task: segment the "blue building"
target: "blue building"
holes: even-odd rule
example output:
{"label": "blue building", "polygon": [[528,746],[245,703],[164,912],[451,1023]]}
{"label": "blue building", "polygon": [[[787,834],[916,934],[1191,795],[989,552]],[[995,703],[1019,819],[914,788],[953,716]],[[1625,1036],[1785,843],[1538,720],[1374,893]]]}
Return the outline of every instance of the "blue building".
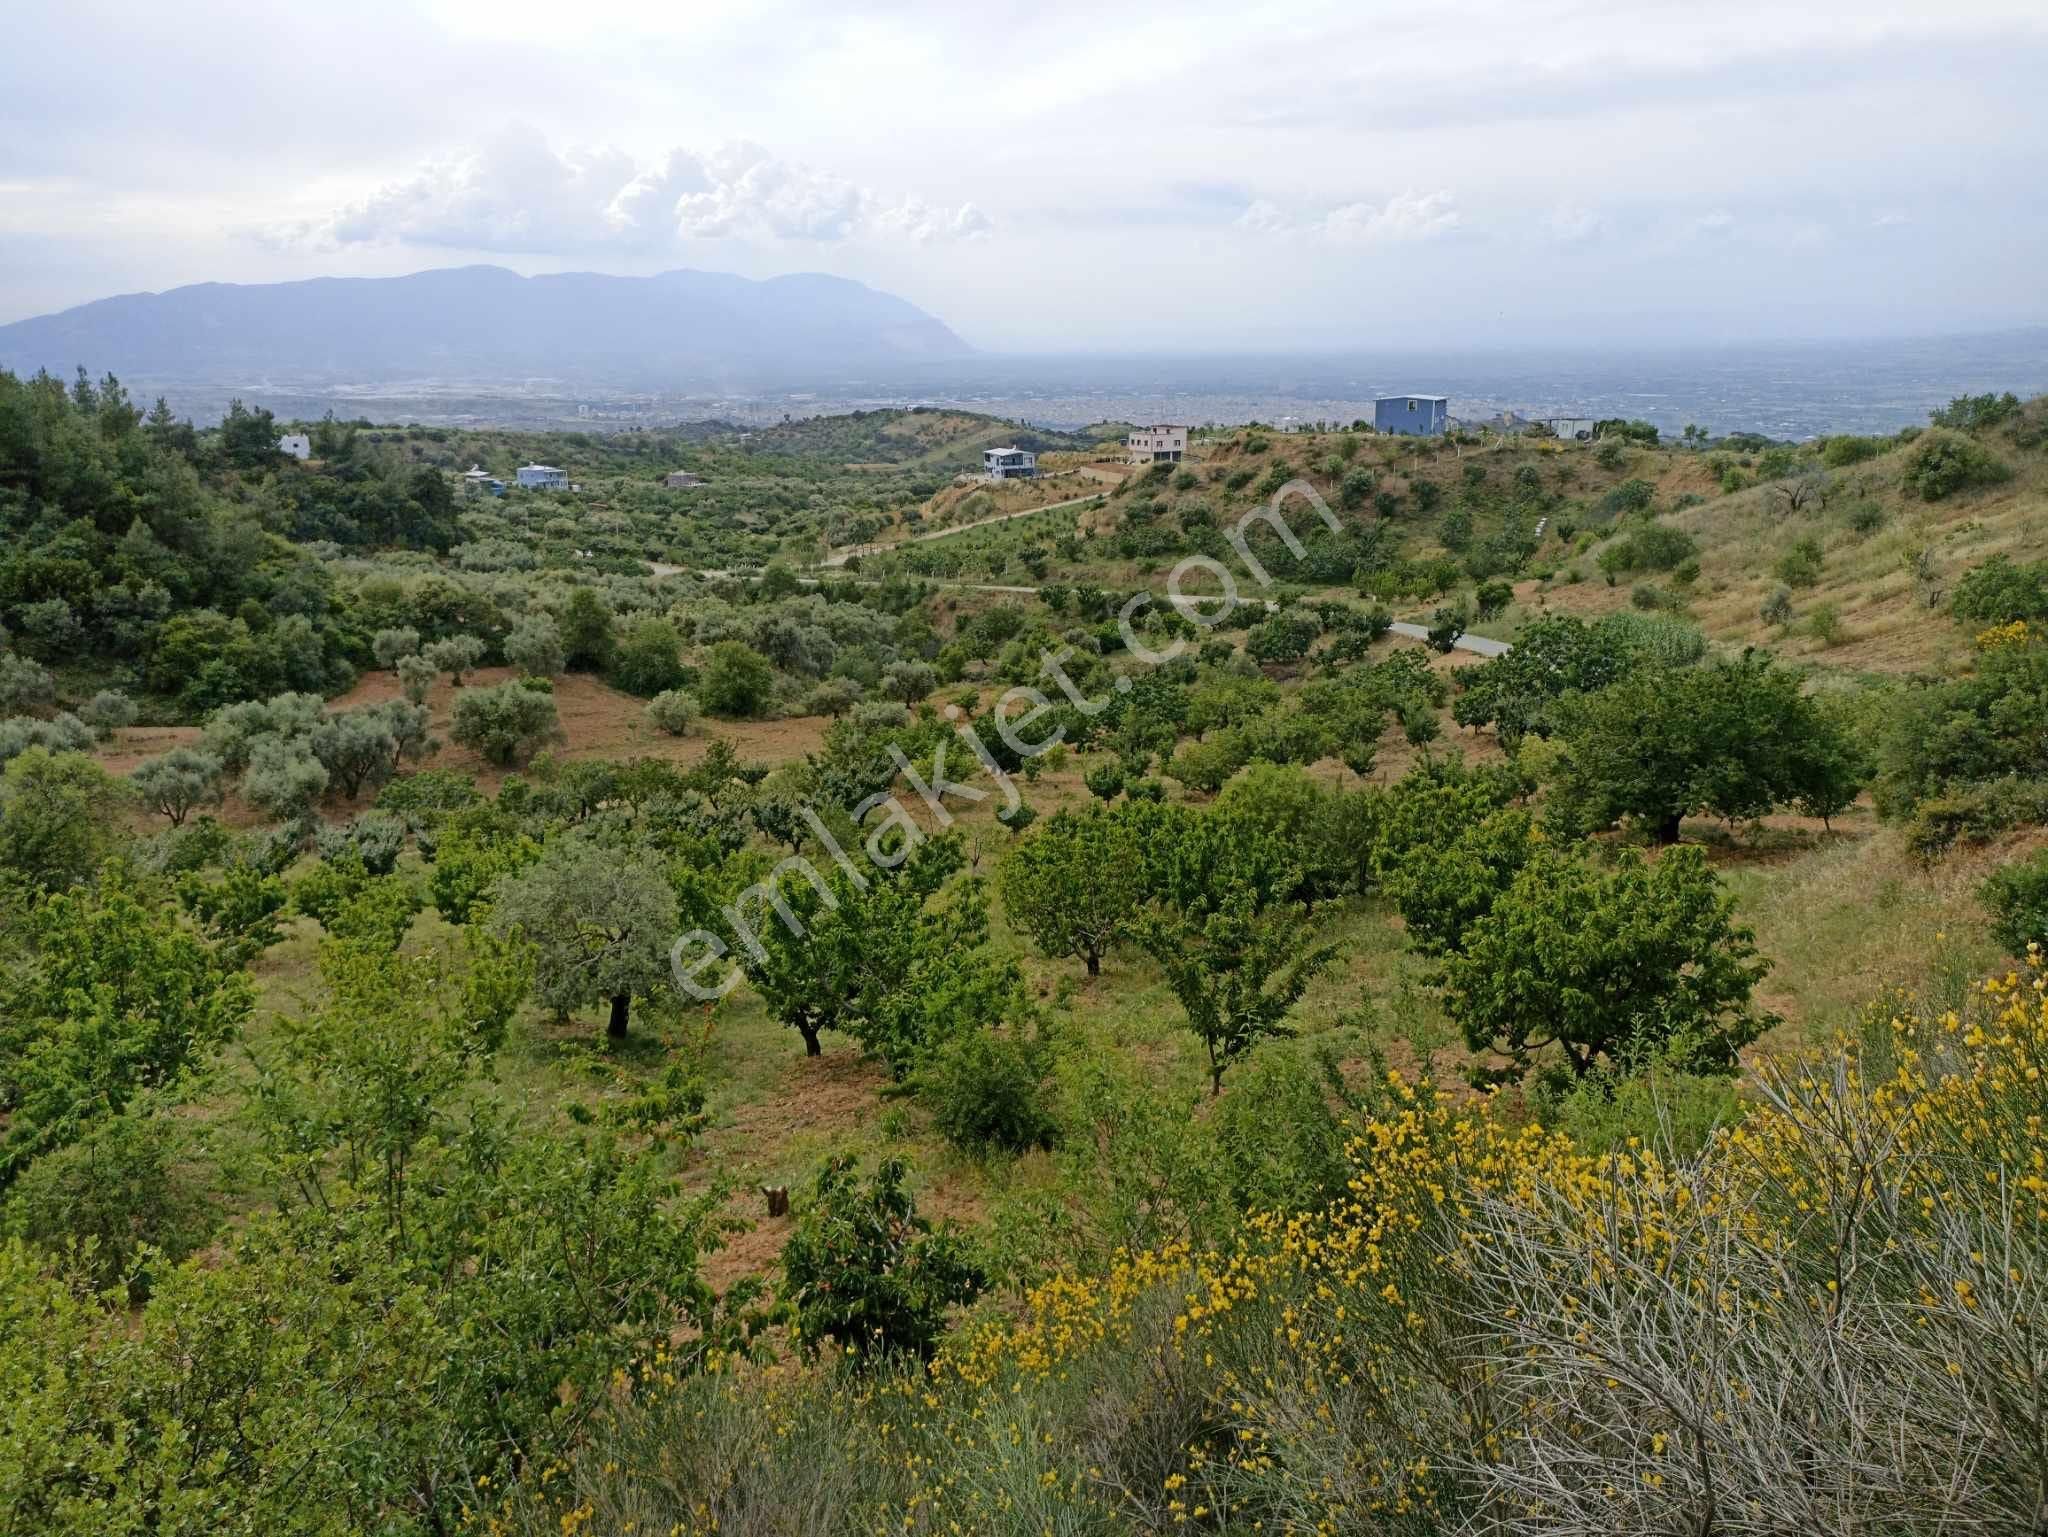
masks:
{"label": "blue building", "polygon": [[1374,427],[1378,433],[1408,435],[1440,435],[1448,430],[1448,396],[1408,395],[1380,398],[1375,401]]}
{"label": "blue building", "polygon": [[558,468],[536,464],[519,467],[516,473],[517,484],[523,489],[546,490],[569,490],[568,473]]}

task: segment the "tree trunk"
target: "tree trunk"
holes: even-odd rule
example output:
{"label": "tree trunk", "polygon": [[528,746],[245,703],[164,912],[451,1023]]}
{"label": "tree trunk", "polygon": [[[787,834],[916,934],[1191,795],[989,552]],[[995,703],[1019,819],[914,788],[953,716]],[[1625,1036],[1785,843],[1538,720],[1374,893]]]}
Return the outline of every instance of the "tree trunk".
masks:
{"label": "tree trunk", "polygon": [[808,1023],[800,1022],[797,1026],[805,1044],[806,1055],[810,1057],[821,1057],[821,1048],[817,1026]]}
{"label": "tree trunk", "polygon": [[608,1037],[615,1040],[621,1040],[627,1038],[630,1006],[630,996],[622,993],[611,997],[607,1033]]}
{"label": "tree trunk", "polygon": [[1658,823],[1656,829],[1657,842],[1667,845],[1675,844],[1680,840],[1683,811],[1674,811],[1665,815]]}
{"label": "tree trunk", "polygon": [[1100,955],[1094,951],[1090,951],[1084,956],[1087,974],[1092,978],[1100,975]]}

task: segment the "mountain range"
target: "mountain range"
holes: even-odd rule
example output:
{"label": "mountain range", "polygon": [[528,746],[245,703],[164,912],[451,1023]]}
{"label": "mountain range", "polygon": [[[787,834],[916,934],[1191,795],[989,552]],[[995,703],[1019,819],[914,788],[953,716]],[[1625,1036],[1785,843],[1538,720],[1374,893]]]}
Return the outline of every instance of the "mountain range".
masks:
{"label": "mountain range", "polygon": [[478,265],[386,278],[325,278],[269,284],[212,283],[113,297],[0,327],[0,368],[68,374],[78,365],[133,381],[273,381],[548,378],[654,389],[701,383],[762,383],[971,356],[972,350],[945,324],[905,300],[849,280],[816,273],[761,279],[682,269],[644,277],[573,273],[527,277],[496,266]]}

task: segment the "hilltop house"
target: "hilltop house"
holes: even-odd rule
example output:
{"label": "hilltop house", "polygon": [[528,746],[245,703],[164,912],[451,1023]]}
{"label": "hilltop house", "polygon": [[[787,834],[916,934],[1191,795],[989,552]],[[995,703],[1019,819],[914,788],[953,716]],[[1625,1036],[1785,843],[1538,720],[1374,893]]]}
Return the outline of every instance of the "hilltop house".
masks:
{"label": "hilltop house", "polygon": [[685,489],[699,487],[705,484],[702,478],[694,473],[683,471],[675,471],[665,475],[663,483],[667,489]]}
{"label": "hilltop house", "polygon": [[278,438],[276,446],[278,452],[302,461],[309,460],[313,454],[309,434],[287,434]]}
{"label": "hilltop house", "polygon": [[1448,396],[1407,395],[1381,398],[1375,401],[1374,426],[1378,433],[1422,436],[1443,434],[1448,428]]}
{"label": "hilltop house", "polygon": [[1554,417],[1536,419],[1536,424],[1547,427],[1558,439],[1588,441],[1595,436],[1596,423],[1594,419],[1586,418]]}
{"label": "hilltop house", "polygon": [[984,451],[984,470],[988,478],[994,481],[1037,478],[1036,452],[1013,447],[988,449]]}
{"label": "hilltop house", "polygon": [[558,468],[536,464],[519,467],[516,473],[516,480],[519,487],[532,490],[554,490],[565,491],[570,488],[567,472]]}
{"label": "hilltop house", "polygon": [[1190,430],[1187,426],[1156,425],[1133,430],[1126,438],[1127,455],[1130,463],[1180,462],[1186,454]]}
{"label": "hilltop house", "polygon": [[480,466],[473,464],[471,469],[462,475],[465,492],[470,495],[486,494],[494,496],[504,496],[506,489],[504,483],[483,470]]}

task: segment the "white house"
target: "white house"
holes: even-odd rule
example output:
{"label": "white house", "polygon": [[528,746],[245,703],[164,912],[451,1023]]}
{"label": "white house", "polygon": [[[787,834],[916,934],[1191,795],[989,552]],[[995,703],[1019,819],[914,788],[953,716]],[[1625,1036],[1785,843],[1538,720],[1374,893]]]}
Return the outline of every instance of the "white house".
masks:
{"label": "white house", "polygon": [[984,451],[984,467],[986,476],[991,480],[1028,479],[1037,477],[1035,452],[1013,447],[988,449]]}
{"label": "white house", "polygon": [[520,488],[533,490],[570,490],[570,484],[567,472],[559,468],[536,464],[519,467],[516,473],[516,482]]}
{"label": "white house", "polygon": [[286,434],[277,439],[277,451],[302,461],[309,460],[313,454],[309,434]]}
{"label": "white house", "polygon": [[1180,462],[1187,452],[1190,429],[1186,426],[1168,425],[1155,425],[1134,430],[1126,438],[1127,455],[1130,463]]}

